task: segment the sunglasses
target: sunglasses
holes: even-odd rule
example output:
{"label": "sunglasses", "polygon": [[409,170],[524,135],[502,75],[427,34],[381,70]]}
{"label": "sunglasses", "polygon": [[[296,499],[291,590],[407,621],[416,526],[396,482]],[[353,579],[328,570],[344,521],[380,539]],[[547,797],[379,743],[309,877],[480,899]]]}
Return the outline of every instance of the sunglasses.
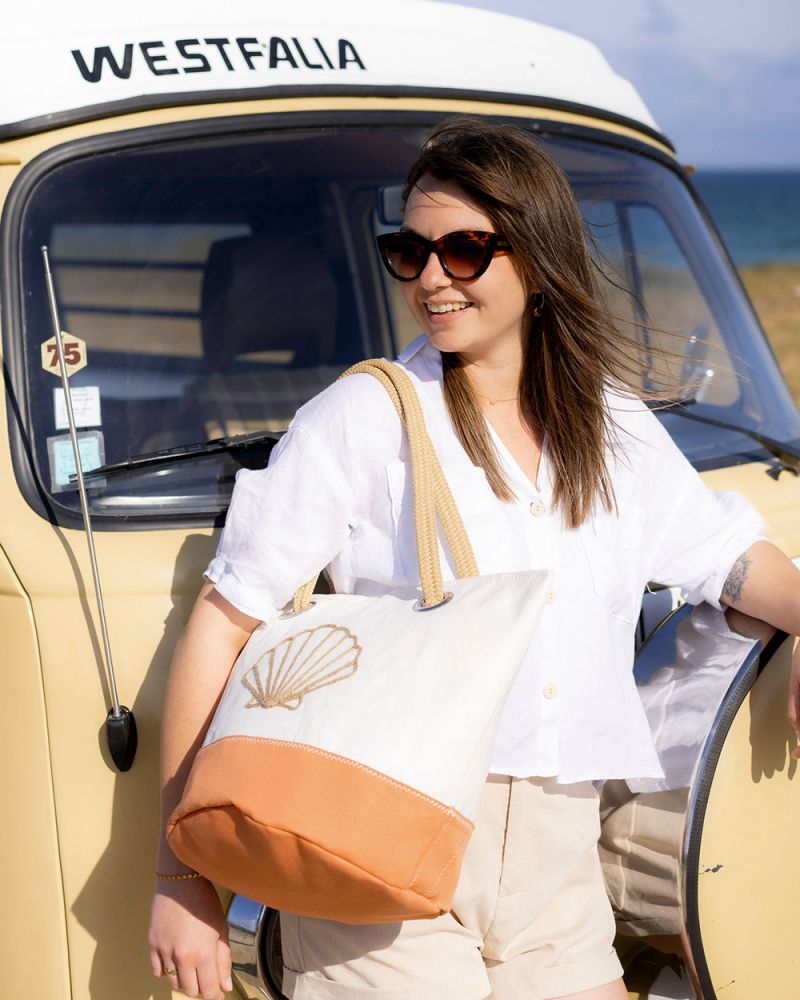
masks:
{"label": "sunglasses", "polygon": [[469,230],[448,233],[436,240],[428,240],[413,232],[403,231],[379,235],[377,241],[380,254],[387,271],[398,281],[411,281],[419,278],[426,265],[431,253],[435,253],[445,274],[455,280],[471,280],[479,277],[487,270],[496,252],[511,252],[511,245],[495,233]]}

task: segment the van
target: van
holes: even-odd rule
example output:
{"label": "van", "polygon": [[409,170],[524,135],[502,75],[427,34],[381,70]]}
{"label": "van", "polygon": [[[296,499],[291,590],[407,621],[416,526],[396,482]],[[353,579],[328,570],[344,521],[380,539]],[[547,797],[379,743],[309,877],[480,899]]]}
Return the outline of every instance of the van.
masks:
{"label": "van", "polygon": [[[422,138],[439,119],[455,112],[514,121],[534,134],[568,174],[586,218],[611,304],[648,345],[670,331],[681,335],[682,373],[694,394],[658,411],[661,420],[710,487],[744,493],[764,515],[770,536],[792,557],[800,557],[800,416],[724,248],[674,150],[637,94],[586,40],[525,20],[450,4],[233,0],[218,10],[188,2],[82,3],[16,8],[0,39],[3,433],[0,437],[0,625],[4,651],[0,730],[6,820],[0,832],[4,996],[34,1000],[164,1000],[170,988],[150,974],[146,943],[158,809],[157,766],[161,701],[170,657],[215,549],[238,468],[261,468],[298,407],[362,357],[394,356],[417,334],[373,250],[375,235],[398,225],[398,185]],[[795,922],[800,804],[784,703],[791,643],[757,622],[736,623],[707,607],[681,606],[669,589],[643,594],[636,673],[667,776],[662,783],[609,782],[604,790],[601,850],[631,997],[788,1000],[797,993]],[[275,912],[221,889],[230,924],[236,989],[243,997],[281,998],[280,942]],[[77,485],[65,380],[86,487],[85,512]],[[53,286],[51,303],[42,248],[46,246]]]}

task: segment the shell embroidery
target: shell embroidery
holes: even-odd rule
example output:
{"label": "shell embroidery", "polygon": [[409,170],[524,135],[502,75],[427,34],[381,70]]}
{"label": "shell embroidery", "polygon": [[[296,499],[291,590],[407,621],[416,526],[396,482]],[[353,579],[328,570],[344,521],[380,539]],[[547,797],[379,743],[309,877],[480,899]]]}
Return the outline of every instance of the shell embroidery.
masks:
{"label": "shell embroidery", "polygon": [[321,625],[296,634],[285,639],[269,650],[243,676],[242,683],[252,696],[245,708],[265,708],[282,707],[294,711],[299,707],[305,696],[314,691],[346,679],[356,674],[361,648],[357,639],[347,628],[334,625]]}

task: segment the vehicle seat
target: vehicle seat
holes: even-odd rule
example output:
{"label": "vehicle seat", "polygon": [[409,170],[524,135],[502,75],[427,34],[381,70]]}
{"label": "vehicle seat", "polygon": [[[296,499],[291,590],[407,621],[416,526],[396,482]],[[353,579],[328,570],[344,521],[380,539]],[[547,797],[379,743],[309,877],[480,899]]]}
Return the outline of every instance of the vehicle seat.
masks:
{"label": "vehicle seat", "polygon": [[187,387],[187,396],[199,407],[208,438],[266,430],[284,431],[298,407],[335,380],[345,366],[333,364],[339,298],[336,282],[323,254],[308,239],[266,233],[217,241],[212,245],[204,272],[201,293],[201,330],[204,375]]}

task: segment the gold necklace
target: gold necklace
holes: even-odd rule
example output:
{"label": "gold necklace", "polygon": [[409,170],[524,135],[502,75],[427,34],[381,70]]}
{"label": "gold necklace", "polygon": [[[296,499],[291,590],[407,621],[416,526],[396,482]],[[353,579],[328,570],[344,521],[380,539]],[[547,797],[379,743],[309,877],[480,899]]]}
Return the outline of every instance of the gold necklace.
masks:
{"label": "gold necklace", "polygon": [[493,406],[498,403],[502,403],[511,401],[515,401],[519,399],[519,395],[503,399],[494,399],[485,396],[479,393],[473,389],[474,394],[480,398],[486,400]]}

